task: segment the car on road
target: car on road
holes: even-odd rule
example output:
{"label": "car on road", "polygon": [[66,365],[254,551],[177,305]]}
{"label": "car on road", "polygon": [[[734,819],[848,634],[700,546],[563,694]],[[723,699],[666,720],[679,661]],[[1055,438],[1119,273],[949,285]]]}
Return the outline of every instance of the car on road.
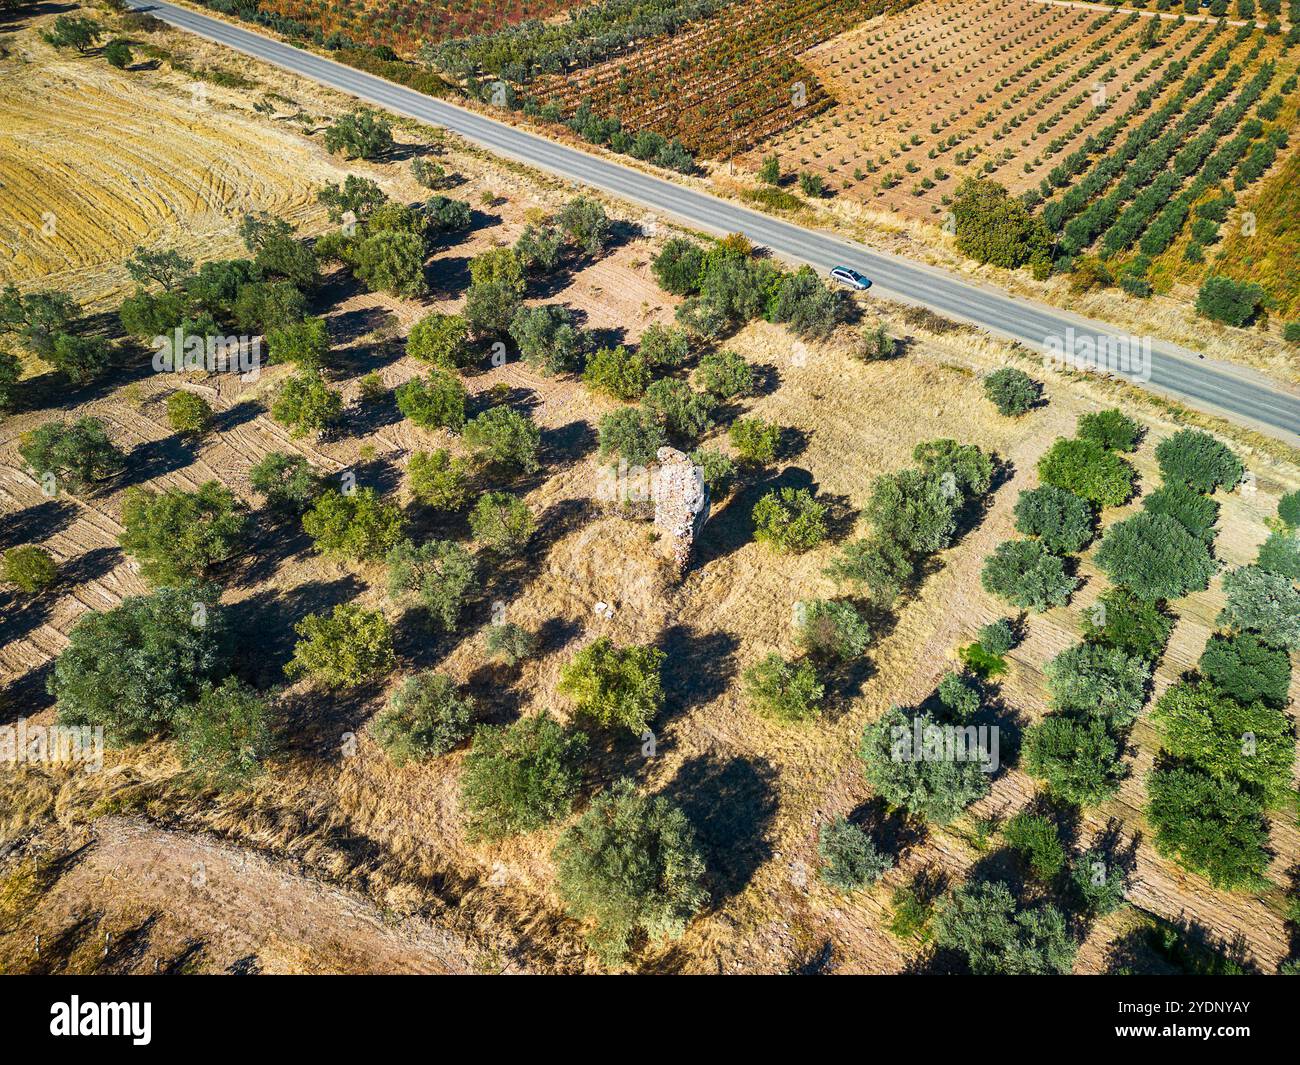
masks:
{"label": "car on road", "polygon": [[846,266],[836,266],[830,270],[830,278],[837,283],[843,284],[857,291],[864,291],[871,287],[872,281],[859,272]]}

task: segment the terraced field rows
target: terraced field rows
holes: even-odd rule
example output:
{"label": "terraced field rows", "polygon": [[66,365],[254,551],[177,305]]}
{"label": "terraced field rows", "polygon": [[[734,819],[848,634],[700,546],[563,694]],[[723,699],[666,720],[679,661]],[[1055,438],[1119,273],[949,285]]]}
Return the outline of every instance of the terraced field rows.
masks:
{"label": "terraced field rows", "polygon": [[0,224],[0,282],[41,280],[50,287],[75,287],[89,304],[115,288],[124,278],[119,264],[138,245],[167,240],[196,258],[209,258],[238,244],[236,228],[241,210],[267,209],[296,222],[316,213],[313,189],[334,176],[333,168],[324,159],[286,165],[301,155],[286,133],[266,129],[218,105],[211,89],[207,105],[194,106],[187,95],[179,106],[173,94],[141,90],[100,62],[60,58],[38,67],[5,66],[0,87],[0,184],[4,189],[6,212]]}
{"label": "terraced field rows", "polygon": [[567,116],[585,99],[598,115],[618,118],[627,129],[651,128],[669,138],[677,138],[696,154],[724,159],[797,124],[829,106],[831,100],[812,72],[797,59],[803,52],[871,17],[911,6],[914,0],[766,0],[739,10],[729,8],[679,34],[664,38],[632,54],[587,70],[539,80],[531,90],[544,103],[557,103]]}
{"label": "terraced field rows", "polygon": [[1157,46],[1143,37],[1144,19],[1019,0],[1002,0],[975,8],[955,3],[889,16],[813,50],[805,59],[840,102],[813,121],[759,147],[745,159],[754,167],[765,152],[774,151],[787,167],[822,174],[839,193],[915,216],[937,215],[962,174],[990,176],[1017,193],[1036,188],[1046,174],[1095,130],[1125,112],[1162,67],[1186,55],[1206,31],[1202,23],[1169,29]]}

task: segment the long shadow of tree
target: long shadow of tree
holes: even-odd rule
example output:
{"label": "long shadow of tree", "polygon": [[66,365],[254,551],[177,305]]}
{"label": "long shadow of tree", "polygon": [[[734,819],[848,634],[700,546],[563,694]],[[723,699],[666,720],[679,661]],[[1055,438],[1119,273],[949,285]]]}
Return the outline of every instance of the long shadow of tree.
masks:
{"label": "long shadow of tree", "polygon": [[715,905],[741,892],[772,853],[770,831],[778,809],[775,768],[765,759],[734,756],[727,758],[706,754],[686,760],[664,793],[681,807],[694,828],[707,865],[710,896]]}
{"label": "long shadow of tree", "polygon": [[0,550],[39,542],[68,527],[78,512],[76,504],[66,499],[49,499],[6,516],[0,527]]}
{"label": "long shadow of tree", "polygon": [[331,611],[338,604],[350,601],[364,591],[364,585],[356,576],[349,574],[332,581],[310,583],[285,592],[268,589],[225,607],[228,623],[237,640],[236,671],[258,687],[265,687],[283,682],[283,670],[292,657],[297,638],[294,625],[309,614]]}
{"label": "long shadow of tree", "polygon": [[690,625],[678,623],[667,628],[659,641],[659,646],[666,656],[661,676],[665,695],[665,709],[655,724],[659,727],[693,709],[706,705],[722,695],[733,682],[737,671],[735,656],[739,646],[738,638],[727,632],[700,633]]}

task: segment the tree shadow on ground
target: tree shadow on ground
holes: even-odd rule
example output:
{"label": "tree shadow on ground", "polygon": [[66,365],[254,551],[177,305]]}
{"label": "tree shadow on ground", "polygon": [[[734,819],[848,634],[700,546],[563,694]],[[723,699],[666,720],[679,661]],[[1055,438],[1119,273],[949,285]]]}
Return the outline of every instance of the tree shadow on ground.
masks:
{"label": "tree shadow on ground", "polygon": [[903,858],[907,852],[924,841],[928,835],[928,828],[924,819],[912,816],[904,808],[891,809],[883,798],[875,797],[858,805],[848,816],[849,821],[870,835],[880,851],[892,855],[897,862]]}
{"label": "tree shadow on ground", "polygon": [[283,563],[312,549],[312,539],[304,532],[298,520],[279,519],[264,508],[256,513],[254,522],[250,525],[253,535],[242,555],[229,564],[228,582],[237,587],[255,587],[271,579]]}
{"label": "tree shadow on ground", "polygon": [[353,600],[364,591],[364,584],[354,575],[348,574],[335,580],[312,582],[284,592],[268,589],[224,607],[229,627],[237,636],[236,672],[258,688],[266,688],[282,682],[284,669],[292,657],[297,638],[293,626],[309,614],[333,611],[334,606]]}
{"label": "tree shadow on ground", "polygon": [[772,856],[773,848],[770,833],[778,810],[777,773],[766,759],[704,754],[686,760],[663,793],[681,808],[695,830],[698,843],[705,857],[711,902],[715,907],[742,892],[759,868]]}
{"label": "tree shadow on ground", "polygon": [[29,595],[10,590],[0,590],[0,646],[8,646],[16,643],[48,621],[53,603],[50,595]]}
{"label": "tree shadow on ground", "polygon": [[46,690],[47,681],[53,673],[54,660],[50,659],[38,667],[28,671],[9,683],[0,693],[0,720],[13,721],[20,717],[30,717],[54,705],[54,699]]}
{"label": "tree shadow on ground", "polygon": [[174,435],[157,440],[141,442],[127,456],[127,465],[118,482],[122,488],[138,486],[148,481],[163,477],[193,464],[196,457],[192,442],[184,438]]}
{"label": "tree shadow on ground", "polygon": [[709,517],[695,543],[689,570],[695,570],[731,555],[753,540],[756,527],[752,517],[753,506],[768,492],[786,487],[805,489],[815,493],[816,483],[808,470],[798,467],[789,467],[777,473],[769,473],[750,483],[741,485],[734,490],[725,507]]}
{"label": "tree shadow on ground", "polygon": [[386,307],[371,305],[338,312],[329,316],[326,321],[331,343],[335,348],[343,348],[356,342],[380,329],[392,326],[398,322],[393,312]]}
{"label": "tree shadow on ground", "polygon": [[0,525],[0,550],[41,542],[69,526],[78,513],[77,505],[69,500],[56,498],[44,501],[7,515]]}
{"label": "tree shadow on ground", "polygon": [[655,724],[661,726],[722,696],[734,681],[737,673],[736,653],[739,647],[739,640],[735,635],[722,631],[703,633],[688,624],[678,623],[667,628],[657,643],[666,656],[662,671],[662,682],[665,695],[665,707]]}
{"label": "tree shadow on ground", "polygon": [[249,400],[240,400],[226,410],[215,412],[211,424],[211,429],[215,432],[227,432],[246,424],[252,421],[266,410],[261,403]]}
{"label": "tree shadow on ground", "polygon": [[362,438],[401,422],[403,417],[396,403],[394,396],[390,393],[376,399],[363,399],[351,405],[343,416],[352,436],[356,438]]}
{"label": "tree shadow on ground", "polygon": [[[342,689],[313,688],[290,694],[281,699],[276,741],[279,752],[286,757],[298,757],[331,764],[344,756],[349,736],[359,732],[370,718],[376,696],[382,691],[383,682],[375,681]],[[365,846],[375,846],[367,840]]]}
{"label": "tree shadow on ground", "polygon": [[1148,914],[1152,924],[1133,929],[1113,942],[1107,956],[1107,974],[1210,975],[1259,974],[1261,969],[1250,953],[1245,936],[1239,933],[1230,939],[1225,939],[1203,924],[1182,915],[1172,921]]}
{"label": "tree shadow on ground", "polygon": [[579,462],[593,453],[597,445],[597,434],[589,422],[576,419],[561,426],[541,430],[540,437],[539,457],[543,465],[550,466]]}
{"label": "tree shadow on ground", "polygon": [[[101,546],[90,550],[61,564],[59,568],[59,581],[62,586],[73,587],[102,577],[124,561],[125,557],[119,547]],[[0,644],[5,642],[0,638]]]}

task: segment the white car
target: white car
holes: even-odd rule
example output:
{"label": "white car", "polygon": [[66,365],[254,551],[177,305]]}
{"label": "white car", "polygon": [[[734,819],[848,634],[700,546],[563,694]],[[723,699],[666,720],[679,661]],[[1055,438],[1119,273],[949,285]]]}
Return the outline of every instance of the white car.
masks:
{"label": "white car", "polygon": [[834,282],[843,284],[857,291],[864,291],[871,287],[872,281],[857,271],[845,266],[836,266],[830,270],[830,277]]}

